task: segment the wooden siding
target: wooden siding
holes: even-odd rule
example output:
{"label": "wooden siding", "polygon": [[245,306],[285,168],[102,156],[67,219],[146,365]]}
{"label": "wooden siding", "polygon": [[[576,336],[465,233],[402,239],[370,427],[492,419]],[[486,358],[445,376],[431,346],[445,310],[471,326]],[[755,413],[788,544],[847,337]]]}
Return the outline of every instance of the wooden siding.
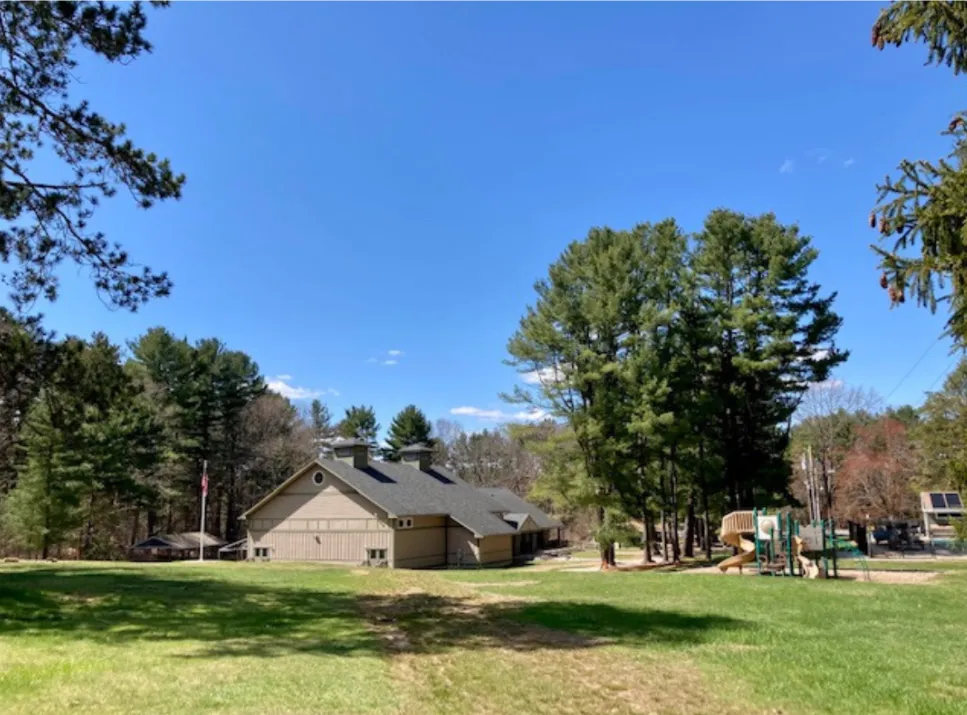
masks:
{"label": "wooden siding", "polygon": [[305,519],[337,517],[350,518],[364,518],[369,517],[386,518],[386,513],[338,480],[327,474],[320,487],[313,482],[313,473],[321,470],[309,468],[305,474],[248,517],[249,524],[257,520]]}
{"label": "wooden siding", "polygon": [[476,540],[472,532],[461,526],[455,524],[451,521],[447,531],[447,563],[453,565],[472,565],[478,563],[478,554]]}
{"label": "wooden siding", "polygon": [[393,547],[392,531],[387,530],[380,532],[359,531],[307,532],[288,531],[248,532],[253,554],[256,547],[268,547],[270,551],[270,559],[280,561],[316,561],[361,564],[366,560],[367,549],[387,549],[387,558],[391,563]]}
{"label": "wooden siding", "polygon": [[319,467],[310,466],[303,475],[248,517],[249,557],[253,558],[255,548],[269,547],[271,560],[288,561],[319,561],[358,564],[365,562],[368,549],[386,549],[388,562],[392,563],[394,543],[393,531],[383,511],[338,480],[327,474],[320,486],[312,480]]}
{"label": "wooden siding", "polygon": [[445,530],[442,526],[396,530],[394,534],[395,541],[393,566],[400,568],[416,568],[438,566],[444,565],[445,553]]}
{"label": "wooden siding", "polygon": [[479,543],[479,559],[481,564],[487,564],[510,563],[513,559],[512,535],[496,535],[482,538]]}

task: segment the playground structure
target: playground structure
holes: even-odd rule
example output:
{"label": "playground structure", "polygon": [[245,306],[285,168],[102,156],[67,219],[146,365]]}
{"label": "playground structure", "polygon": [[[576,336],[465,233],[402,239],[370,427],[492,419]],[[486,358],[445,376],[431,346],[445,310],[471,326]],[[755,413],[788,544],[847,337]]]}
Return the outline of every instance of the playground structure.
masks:
{"label": "playground structure", "polygon": [[850,542],[837,539],[833,523],[827,520],[820,520],[808,525],[801,524],[790,516],[781,513],[769,514],[766,509],[748,511],[735,511],[723,516],[720,537],[723,543],[738,550],[737,554],[726,559],[717,566],[723,573],[731,569],[754,565],[759,575],[788,576],[800,576],[808,578],[838,578],[838,554],[843,552],[858,559],[861,567],[866,570],[865,558]]}

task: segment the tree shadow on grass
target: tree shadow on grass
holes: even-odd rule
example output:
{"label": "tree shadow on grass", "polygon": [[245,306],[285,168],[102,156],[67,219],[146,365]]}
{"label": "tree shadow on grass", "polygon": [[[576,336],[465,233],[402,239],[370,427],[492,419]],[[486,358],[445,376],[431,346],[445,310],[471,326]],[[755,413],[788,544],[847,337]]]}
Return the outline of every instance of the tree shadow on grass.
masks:
{"label": "tree shadow on grass", "polygon": [[101,570],[59,567],[5,571],[0,576],[0,636],[55,635],[113,645],[135,642],[183,642],[192,647],[179,657],[274,657],[300,653],[351,656],[391,653],[439,653],[454,649],[509,649],[518,651],[592,648],[613,643],[632,645],[667,644],[686,646],[705,642],[719,632],[740,627],[743,622],[722,616],[684,614],[676,611],[629,609],[600,603],[498,600],[437,595],[420,591],[397,594],[356,593],[350,588],[289,588],[172,573],[161,569]]}

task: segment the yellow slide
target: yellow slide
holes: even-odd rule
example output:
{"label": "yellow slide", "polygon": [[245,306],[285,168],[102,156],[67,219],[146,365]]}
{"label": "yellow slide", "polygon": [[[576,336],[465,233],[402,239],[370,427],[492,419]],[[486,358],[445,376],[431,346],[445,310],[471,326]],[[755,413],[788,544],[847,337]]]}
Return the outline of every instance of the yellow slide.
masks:
{"label": "yellow slide", "polygon": [[802,567],[805,577],[811,579],[820,578],[821,570],[817,563],[802,554],[804,541],[800,536],[793,536],[793,551],[794,557],[798,560]]}
{"label": "yellow slide", "polygon": [[722,533],[720,537],[722,542],[727,545],[739,548],[740,553],[734,556],[728,558],[719,563],[718,567],[722,572],[726,572],[729,568],[738,567],[740,568],[745,564],[755,561],[755,543],[743,537],[741,532],[733,531]]}

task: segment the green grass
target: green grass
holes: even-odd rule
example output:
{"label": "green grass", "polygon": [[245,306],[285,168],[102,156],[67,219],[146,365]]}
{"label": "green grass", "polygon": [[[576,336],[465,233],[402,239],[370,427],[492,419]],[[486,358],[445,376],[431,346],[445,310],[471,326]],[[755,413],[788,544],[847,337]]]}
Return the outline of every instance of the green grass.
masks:
{"label": "green grass", "polygon": [[913,585],[650,573],[570,573],[532,568],[494,571],[402,572],[280,564],[30,565],[0,566],[0,711],[7,713],[350,713],[737,713],[967,713],[967,569],[957,567],[931,584]]}

